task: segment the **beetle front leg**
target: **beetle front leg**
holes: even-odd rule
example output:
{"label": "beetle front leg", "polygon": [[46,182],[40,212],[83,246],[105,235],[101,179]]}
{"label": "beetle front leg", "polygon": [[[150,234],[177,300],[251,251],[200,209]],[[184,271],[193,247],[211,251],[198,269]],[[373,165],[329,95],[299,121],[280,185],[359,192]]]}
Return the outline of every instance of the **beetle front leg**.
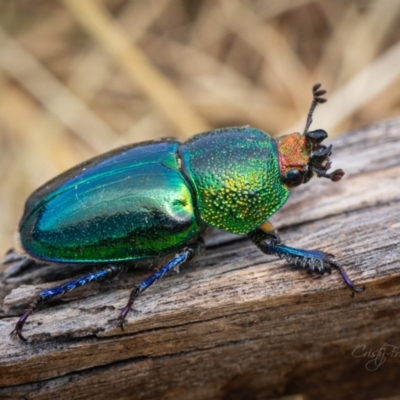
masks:
{"label": "beetle front leg", "polygon": [[127,304],[121,312],[118,318],[117,325],[123,330],[126,317],[131,310],[134,302],[139,296],[142,292],[155,283],[169,272],[173,270],[177,270],[181,264],[190,260],[203,251],[204,247],[204,243],[200,241],[195,244],[190,246],[185,247],[180,253],[176,254],[174,258],[163,265],[156,271],[151,275],[135,287],[131,293]]}
{"label": "beetle front leg", "polygon": [[36,309],[52,298],[70,291],[94,281],[104,280],[112,278],[120,272],[123,266],[115,265],[108,265],[108,266],[99,271],[82,276],[52,288],[42,290],[30,308],[21,316],[16,325],[14,330],[11,333],[12,336],[18,336],[21,340],[26,341],[26,340],[22,334],[22,329],[27,319],[34,311]]}
{"label": "beetle front leg", "polygon": [[322,275],[326,272],[330,274],[331,272],[331,267],[336,268],[341,274],[346,285],[354,292],[360,292],[364,291],[365,287],[358,287],[354,284],[340,265],[331,259],[334,255],[316,250],[308,250],[292,248],[280,243],[280,239],[273,227],[269,222],[265,222],[263,225],[248,234],[249,238],[266,254],[275,255],[293,265],[306,269],[312,273],[318,273]]}

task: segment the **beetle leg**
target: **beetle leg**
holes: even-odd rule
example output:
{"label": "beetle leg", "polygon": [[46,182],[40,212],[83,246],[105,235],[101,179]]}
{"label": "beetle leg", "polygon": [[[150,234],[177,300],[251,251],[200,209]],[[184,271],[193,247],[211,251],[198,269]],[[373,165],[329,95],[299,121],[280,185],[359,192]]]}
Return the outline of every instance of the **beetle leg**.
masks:
{"label": "beetle leg", "polygon": [[122,266],[114,265],[108,265],[99,271],[82,276],[79,277],[74,280],[66,282],[61,285],[51,288],[42,290],[30,308],[21,316],[16,325],[14,330],[10,333],[13,337],[18,336],[21,340],[26,341],[26,340],[22,334],[22,329],[26,321],[33,311],[52,298],[70,291],[94,281],[109,279],[121,272]]}
{"label": "beetle leg", "polygon": [[292,248],[280,243],[280,238],[273,229],[272,225],[268,223],[268,228],[265,223],[255,230],[249,233],[249,238],[266,254],[275,255],[293,265],[306,269],[312,273],[318,273],[322,275],[326,272],[331,273],[331,267],[336,268],[340,273],[346,285],[354,292],[360,292],[364,291],[365,287],[358,287],[353,283],[344,270],[341,265],[332,260],[333,255],[331,254],[316,250],[308,250]]}
{"label": "beetle leg", "polygon": [[191,260],[195,256],[201,252],[204,248],[204,244],[201,240],[199,242],[191,246],[186,247],[172,259],[162,266],[156,271],[151,275],[135,287],[131,293],[127,304],[121,312],[118,318],[117,325],[123,330],[126,317],[132,308],[134,301],[138,298],[141,293],[164,276],[169,272],[173,270],[178,268],[183,263]]}

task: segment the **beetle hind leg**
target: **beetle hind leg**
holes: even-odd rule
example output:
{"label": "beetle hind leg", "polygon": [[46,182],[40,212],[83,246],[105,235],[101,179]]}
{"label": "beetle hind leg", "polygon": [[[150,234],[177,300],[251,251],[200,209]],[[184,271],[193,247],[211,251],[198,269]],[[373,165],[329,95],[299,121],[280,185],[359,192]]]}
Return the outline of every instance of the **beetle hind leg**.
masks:
{"label": "beetle hind leg", "polygon": [[96,272],[81,276],[73,280],[66,282],[61,285],[51,288],[42,290],[31,306],[20,318],[11,334],[14,337],[18,337],[25,342],[26,340],[22,334],[22,329],[27,319],[37,308],[45,303],[55,296],[60,295],[85,285],[91,282],[109,279],[121,272],[122,266],[116,265],[107,265],[106,267]]}
{"label": "beetle hind leg", "polygon": [[341,265],[332,260],[333,255],[331,254],[316,250],[309,250],[293,248],[280,243],[280,238],[273,229],[272,225],[268,223],[264,223],[261,227],[249,233],[249,238],[266,254],[275,255],[293,265],[306,269],[311,273],[317,273],[322,275],[326,272],[330,274],[332,268],[338,269],[346,285],[354,292],[360,292],[364,291],[365,287],[357,287],[348,276]]}
{"label": "beetle hind leg", "polygon": [[198,242],[192,245],[185,247],[182,251],[178,253],[169,261],[163,265],[156,271],[151,275],[143,281],[137,285],[135,287],[131,293],[127,304],[121,312],[118,318],[117,325],[123,330],[126,318],[128,314],[131,310],[134,302],[139,296],[142,292],[155,283],[169,272],[173,270],[178,270],[179,266],[184,263],[191,260],[198,254],[202,252],[204,248],[204,244],[202,241],[198,241]]}

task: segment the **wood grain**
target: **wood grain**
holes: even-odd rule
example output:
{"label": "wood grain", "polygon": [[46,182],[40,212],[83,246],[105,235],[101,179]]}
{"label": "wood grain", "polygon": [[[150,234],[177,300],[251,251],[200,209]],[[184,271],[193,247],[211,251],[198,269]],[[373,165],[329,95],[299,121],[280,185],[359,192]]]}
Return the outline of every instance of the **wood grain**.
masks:
{"label": "wood grain", "polygon": [[[299,393],[310,398],[357,398],[369,399],[400,394],[399,366],[400,358],[400,255],[398,244],[400,231],[400,118],[344,135],[333,142],[333,168],[344,168],[346,177],[336,185],[324,179],[315,179],[293,192],[287,204],[272,219],[285,243],[296,247],[317,248],[334,253],[356,284],[366,284],[366,291],[352,298],[336,270],[330,276],[316,277],[295,269],[278,260],[263,254],[245,238],[222,234],[209,239],[206,254],[182,268],[180,273],[169,276],[143,294],[130,315],[124,333],[114,326],[119,310],[124,306],[131,287],[150,272],[144,268],[130,271],[109,282],[78,290],[33,315],[23,331],[29,343],[11,340],[9,336],[23,307],[27,305],[41,288],[53,286],[47,279],[65,279],[70,270],[51,267],[27,269],[14,276],[3,275],[0,295],[8,294],[1,309],[0,332],[0,398],[52,399],[56,398],[215,399],[260,399]],[[386,361],[372,372],[374,357],[359,357],[368,350],[377,351],[386,345]]]}

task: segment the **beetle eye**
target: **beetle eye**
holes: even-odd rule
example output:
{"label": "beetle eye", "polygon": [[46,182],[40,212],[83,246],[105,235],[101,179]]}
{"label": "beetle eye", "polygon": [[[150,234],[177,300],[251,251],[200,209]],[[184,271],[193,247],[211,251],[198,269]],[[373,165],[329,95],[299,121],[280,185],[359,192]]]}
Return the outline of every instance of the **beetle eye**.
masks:
{"label": "beetle eye", "polygon": [[303,183],[304,177],[304,173],[300,171],[297,169],[292,169],[288,171],[283,179],[284,183],[288,186],[290,187],[294,187],[299,185]]}

